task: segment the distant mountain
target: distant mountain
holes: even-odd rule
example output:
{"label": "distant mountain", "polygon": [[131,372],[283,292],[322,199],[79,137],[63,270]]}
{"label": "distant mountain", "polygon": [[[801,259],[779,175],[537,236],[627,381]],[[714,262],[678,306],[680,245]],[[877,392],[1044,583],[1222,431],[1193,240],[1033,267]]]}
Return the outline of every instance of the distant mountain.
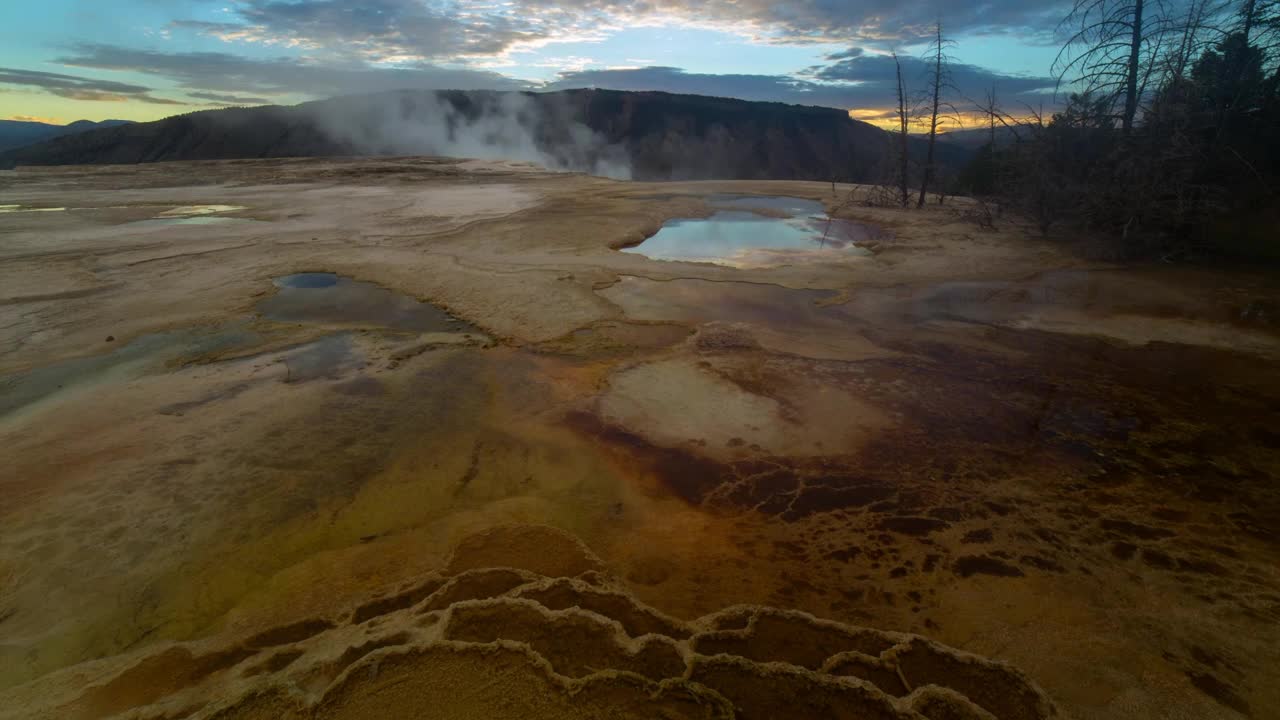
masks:
{"label": "distant mountain", "polygon": [[[987,145],[991,141],[992,133],[989,127],[959,130],[943,133],[938,136],[939,141],[966,148],[976,150]],[[995,142],[998,147],[1011,143],[1020,135],[1025,138],[1030,137],[1030,128],[1016,124],[1011,127],[999,125],[995,128]]]}
{"label": "distant mountain", "polygon": [[[889,136],[872,125],[853,120],[842,110],[691,95],[586,89],[546,93],[475,91],[402,91],[331,99],[287,107],[273,106],[211,110],[57,138],[0,154],[0,166],[125,163],[210,159],[374,155],[428,155],[528,160],[553,168],[640,179],[795,179],[864,182],[881,178]],[[958,165],[970,152],[962,148],[940,145],[939,161]]]}
{"label": "distant mountain", "polygon": [[0,152],[28,145],[62,135],[77,133],[99,128],[106,128],[127,124],[131,121],[117,120],[106,120],[99,122],[80,120],[64,126],[38,122],[0,120]]}

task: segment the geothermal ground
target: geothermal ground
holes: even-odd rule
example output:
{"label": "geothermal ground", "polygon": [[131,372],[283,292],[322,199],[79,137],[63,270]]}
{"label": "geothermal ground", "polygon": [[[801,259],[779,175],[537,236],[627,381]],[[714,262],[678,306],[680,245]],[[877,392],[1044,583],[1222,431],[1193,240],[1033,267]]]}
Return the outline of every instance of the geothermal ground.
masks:
{"label": "geothermal ground", "polygon": [[[784,182],[626,183],[493,163],[396,159],[217,162],[26,170],[0,177],[0,662],[0,718],[237,718],[544,717],[1227,718],[1271,716],[1280,705],[1280,461],[1279,291],[1273,276],[1247,271],[1123,266],[1093,260],[1080,244],[1043,240],[1004,219],[990,232],[965,219],[963,200],[912,212],[844,203],[865,189]],[[671,220],[726,216],[745,226],[790,214],[777,197],[816,201],[860,231],[857,252],[748,252],[729,265],[647,259],[635,246]]]}

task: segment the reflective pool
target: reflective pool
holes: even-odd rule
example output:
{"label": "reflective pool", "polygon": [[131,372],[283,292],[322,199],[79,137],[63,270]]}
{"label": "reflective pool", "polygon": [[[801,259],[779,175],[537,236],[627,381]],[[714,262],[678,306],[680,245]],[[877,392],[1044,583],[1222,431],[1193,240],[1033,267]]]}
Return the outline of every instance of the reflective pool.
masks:
{"label": "reflective pool", "polygon": [[9,204],[5,205],[0,205],[0,213],[36,212],[57,212],[64,211],[68,208],[62,207],[29,207],[18,205]]}
{"label": "reflective pool", "polygon": [[148,227],[157,226],[192,225],[234,225],[263,223],[263,221],[245,218],[239,218],[216,216],[190,216],[188,217],[163,217],[139,221],[129,224],[133,226],[144,226]]}
{"label": "reflective pool", "polygon": [[396,292],[372,283],[359,281],[332,273],[306,272],[275,278],[277,292],[259,303],[257,308],[268,320],[345,326],[374,327],[417,332],[478,332],[477,329],[436,306]]}
{"label": "reflective pool", "polygon": [[183,225],[236,225],[262,223],[263,221],[248,218],[226,217],[223,213],[246,210],[246,206],[222,205],[193,205],[191,206],[179,206],[160,213],[153,218],[130,223],[131,226],[144,227]]}
{"label": "reflective pool", "polygon": [[870,251],[858,244],[882,237],[885,233],[877,227],[845,220],[830,220],[821,203],[806,199],[775,196],[724,196],[709,197],[710,204],[718,210],[707,218],[669,220],[658,232],[638,245],[622,250],[659,260],[715,263],[736,267],[764,267],[841,259],[869,255]]}
{"label": "reflective pool", "polygon": [[202,205],[180,206],[171,209],[160,213],[157,217],[192,217],[217,214],[220,213],[238,211],[248,209],[244,206],[226,205],[218,205]]}

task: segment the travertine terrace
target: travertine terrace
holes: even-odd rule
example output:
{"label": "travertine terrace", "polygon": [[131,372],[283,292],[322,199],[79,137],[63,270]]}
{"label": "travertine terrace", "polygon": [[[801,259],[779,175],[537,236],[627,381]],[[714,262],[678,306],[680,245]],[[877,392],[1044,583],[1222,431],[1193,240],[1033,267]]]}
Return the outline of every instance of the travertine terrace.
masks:
{"label": "travertine terrace", "polygon": [[[0,196],[23,211],[0,215],[0,718],[387,717],[437,711],[456,717],[634,717],[1263,718],[1280,704],[1280,572],[1277,289],[1273,277],[1241,270],[1115,265],[1071,240],[1037,238],[1009,217],[993,233],[965,220],[963,199],[911,213],[845,202],[862,188],[787,182],[627,183],[501,163],[398,158],[187,163],[0,172]],[[723,192],[821,200],[837,216],[886,229],[866,256],[754,268],[657,261],[616,249],[638,243],[670,219],[708,216]],[[327,272],[376,291],[357,312],[278,315],[281,276]],[[437,320],[406,323],[416,300],[436,306]],[[419,705],[449,692],[456,705]],[[237,221],[169,222],[208,215]]]}

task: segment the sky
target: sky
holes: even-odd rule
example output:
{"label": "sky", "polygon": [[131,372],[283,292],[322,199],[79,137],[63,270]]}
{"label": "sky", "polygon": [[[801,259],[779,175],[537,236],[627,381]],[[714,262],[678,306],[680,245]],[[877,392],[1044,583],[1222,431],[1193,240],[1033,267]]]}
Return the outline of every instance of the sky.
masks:
{"label": "sky", "polygon": [[833,107],[878,124],[887,124],[894,101],[893,50],[900,55],[910,95],[921,94],[926,86],[928,38],[938,21],[950,40],[951,99],[963,110],[993,87],[1006,111],[1052,105],[1054,84],[1049,71],[1058,48],[1054,30],[1071,5],[1065,0],[649,0],[0,0],[0,119],[28,119],[62,124],[80,119],[152,120],[190,111],[235,105],[290,104],[333,96],[396,89],[519,89],[541,91],[583,87],[680,92]]}

